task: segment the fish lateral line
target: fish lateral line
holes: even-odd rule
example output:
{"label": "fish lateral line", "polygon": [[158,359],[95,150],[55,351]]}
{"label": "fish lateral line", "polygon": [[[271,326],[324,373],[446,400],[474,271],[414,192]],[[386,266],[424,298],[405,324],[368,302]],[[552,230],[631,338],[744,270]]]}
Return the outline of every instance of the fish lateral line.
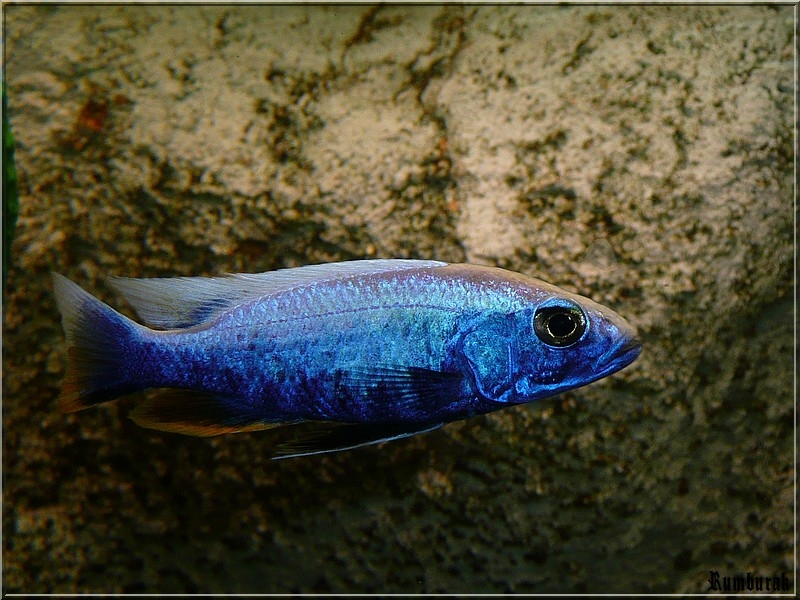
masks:
{"label": "fish lateral line", "polygon": [[339,310],[299,315],[291,318],[275,319],[264,319],[263,324],[283,324],[334,316],[341,315],[355,314],[365,312],[375,312],[383,310],[414,309],[421,309],[439,311],[449,313],[458,313],[457,309],[444,307],[440,305],[415,303],[408,303],[404,304],[396,304],[376,305],[365,307],[351,308],[347,308]]}

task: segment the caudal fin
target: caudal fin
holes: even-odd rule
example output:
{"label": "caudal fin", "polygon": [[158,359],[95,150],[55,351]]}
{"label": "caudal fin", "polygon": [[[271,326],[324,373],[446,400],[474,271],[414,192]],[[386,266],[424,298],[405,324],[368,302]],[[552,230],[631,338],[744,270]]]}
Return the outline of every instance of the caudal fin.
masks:
{"label": "caudal fin", "polygon": [[68,362],[58,406],[62,412],[73,412],[141,389],[130,379],[130,351],[135,344],[136,330],[140,326],[102,302],[62,275],[53,272],[52,276],[56,302],[62,317],[62,323],[66,338]]}

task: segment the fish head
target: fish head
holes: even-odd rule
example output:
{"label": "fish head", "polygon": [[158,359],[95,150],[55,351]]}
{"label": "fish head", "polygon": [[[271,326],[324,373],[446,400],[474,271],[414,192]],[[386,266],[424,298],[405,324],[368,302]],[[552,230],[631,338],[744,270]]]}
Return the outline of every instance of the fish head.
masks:
{"label": "fish head", "polygon": [[641,353],[641,345],[635,329],[616,313],[586,298],[565,293],[545,298],[535,306],[518,312],[515,317],[518,344],[512,353],[514,362],[513,387],[508,393],[507,400],[515,403],[528,402],[591,383],[619,371],[633,362]]}
{"label": "fish head", "polygon": [[529,302],[525,308],[512,313],[486,318],[465,337],[462,348],[471,377],[479,394],[490,401],[511,404],[530,402],[585,385],[619,371],[633,362],[641,352],[641,344],[633,327],[613,311],[586,298],[564,292],[545,294]]}

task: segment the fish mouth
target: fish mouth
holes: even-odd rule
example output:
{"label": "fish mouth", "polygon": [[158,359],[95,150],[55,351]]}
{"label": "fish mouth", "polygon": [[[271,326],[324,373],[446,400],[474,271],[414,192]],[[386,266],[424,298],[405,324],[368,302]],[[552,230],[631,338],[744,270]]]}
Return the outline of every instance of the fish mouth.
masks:
{"label": "fish mouth", "polygon": [[636,360],[640,354],[642,349],[642,345],[639,339],[635,335],[630,337],[625,337],[621,339],[596,360],[592,367],[595,374],[602,376],[618,371],[626,367]]}

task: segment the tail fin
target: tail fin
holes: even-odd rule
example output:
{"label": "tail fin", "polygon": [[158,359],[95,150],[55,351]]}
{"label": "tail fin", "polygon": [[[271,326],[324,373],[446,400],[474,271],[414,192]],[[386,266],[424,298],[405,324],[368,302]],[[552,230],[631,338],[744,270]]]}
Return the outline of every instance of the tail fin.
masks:
{"label": "tail fin", "polygon": [[52,273],[56,301],[61,315],[66,338],[68,362],[58,406],[62,412],[74,412],[93,405],[108,401],[140,389],[129,377],[130,350],[135,343],[136,331],[140,326],[91,295],[61,274]]}

